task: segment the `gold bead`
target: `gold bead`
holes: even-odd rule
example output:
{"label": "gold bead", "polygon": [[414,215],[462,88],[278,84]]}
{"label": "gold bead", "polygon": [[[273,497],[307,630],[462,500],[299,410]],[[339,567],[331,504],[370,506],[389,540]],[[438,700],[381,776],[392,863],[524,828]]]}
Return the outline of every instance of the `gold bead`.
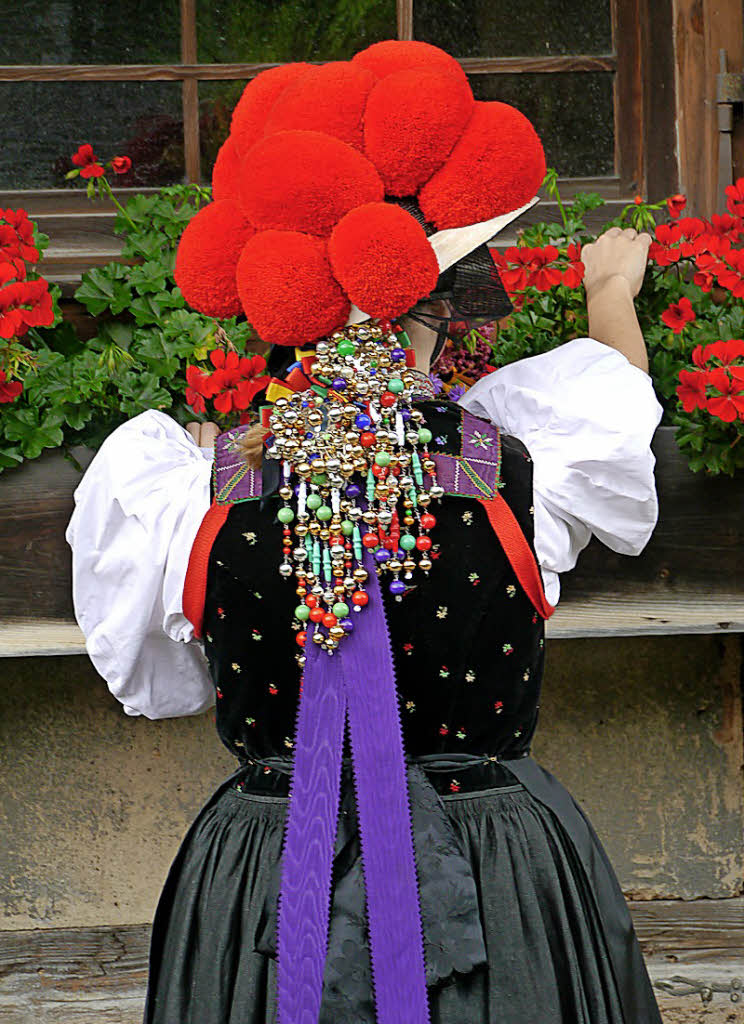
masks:
{"label": "gold bead", "polygon": [[320,524],[317,520],[312,520],[308,525],[308,529],[313,536],[317,536],[320,532],[321,529]]}
{"label": "gold bead", "polygon": [[286,485],[282,485],[279,489],[279,496],[284,500],[288,500],[292,497],[293,493],[292,488]]}
{"label": "gold bead", "polygon": [[410,572],[414,570],[416,565],[415,561],[409,557],[409,558],[404,559],[403,564],[403,568],[406,572]]}
{"label": "gold bead", "polygon": [[423,571],[428,572],[432,567],[432,561],[428,558],[421,558],[419,561],[419,568]]}
{"label": "gold bead", "polygon": [[397,559],[391,559],[386,563],[384,563],[387,569],[394,573],[400,572],[403,566],[401,562]]}
{"label": "gold bead", "polygon": [[435,470],[436,464],[434,460],[430,459],[423,459],[422,464],[423,470],[428,473],[430,473]]}
{"label": "gold bead", "polygon": [[369,575],[367,570],[361,567],[358,568],[353,571],[353,576],[356,582],[363,582],[367,580]]}
{"label": "gold bead", "polygon": [[335,639],[335,640],[339,640],[345,636],[345,630],[340,626],[337,625],[330,628],[329,632],[331,637]]}
{"label": "gold bead", "polygon": [[320,528],[319,535],[321,540],[330,540],[330,530],[326,527]]}
{"label": "gold bead", "polygon": [[306,587],[302,586],[298,586],[296,589],[296,594],[301,597],[305,596],[307,594],[307,590]]}
{"label": "gold bead", "polygon": [[308,526],[302,523],[298,523],[295,527],[295,534],[299,537],[305,537],[308,532]]}
{"label": "gold bead", "polygon": [[295,468],[296,473],[303,478],[309,478],[312,472],[312,469],[309,463],[303,462],[298,464]]}

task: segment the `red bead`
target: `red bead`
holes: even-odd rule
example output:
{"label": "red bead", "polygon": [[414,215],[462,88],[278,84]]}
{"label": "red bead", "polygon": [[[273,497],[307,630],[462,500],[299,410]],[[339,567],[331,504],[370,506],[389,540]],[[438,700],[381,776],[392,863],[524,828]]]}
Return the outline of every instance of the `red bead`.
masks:
{"label": "red bead", "polygon": [[388,475],[389,471],[389,467],[380,466],[376,462],[372,466],[372,471],[373,475],[377,478],[384,478]]}
{"label": "red bead", "polygon": [[364,447],[368,447],[372,446],[375,442],[375,434],[369,431],[365,431],[360,434],[359,443]]}
{"label": "red bead", "polygon": [[401,469],[400,465],[396,463],[396,464],[392,466],[392,471],[395,476],[399,476],[401,473]]}
{"label": "red bead", "polygon": [[432,529],[436,524],[436,518],[433,514],[429,513],[425,513],[421,515],[421,524],[424,529]]}
{"label": "red bead", "polygon": [[397,548],[396,538],[392,534],[391,536],[387,536],[383,539],[382,544],[383,548],[387,550],[393,550]]}
{"label": "red bead", "polygon": [[428,551],[432,546],[432,541],[430,537],[424,535],[417,537],[416,541],[416,545],[417,549],[424,551]]}
{"label": "red bead", "polygon": [[369,533],[363,534],[362,541],[365,548],[371,549],[377,547],[379,543],[379,538],[377,534]]}
{"label": "red bead", "polygon": [[336,616],[331,612],[327,612],[323,617],[322,622],[326,627],[330,628],[336,625],[338,620]]}
{"label": "red bead", "polygon": [[295,635],[296,643],[300,646],[304,646],[306,641],[306,635],[307,635],[305,631],[300,631]]}
{"label": "red bead", "polygon": [[318,600],[317,596],[313,594],[310,594],[305,597],[305,604],[310,608],[315,608],[318,604]]}
{"label": "red bead", "polygon": [[380,400],[380,405],[385,408],[392,407],[396,402],[396,396],[392,392],[386,391],[381,394]]}
{"label": "red bead", "polygon": [[356,605],[364,607],[369,601],[369,597],[367,593],[363,591],[357,590],[352,595],[352,602]]}
{"label": "red bead", "polygon": [[309,616],[311,621],[317,623],[322,621],[325,613],[322,608],[316,607],[311,609]]}
{"label": "red bead", "polygon": [[388,319],[381,319],[378,324],[381,330],[385,332],[390,332],[392,328],[392,322]]}

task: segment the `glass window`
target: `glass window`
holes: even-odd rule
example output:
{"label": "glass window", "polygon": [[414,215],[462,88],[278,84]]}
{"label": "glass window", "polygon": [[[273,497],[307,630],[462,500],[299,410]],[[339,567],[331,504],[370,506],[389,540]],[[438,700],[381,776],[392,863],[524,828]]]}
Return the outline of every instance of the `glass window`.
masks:
{"label": "glass window", "polygon": [[[72,167],[70,157],[83,142],[93,144],[95,154],[104,160],[116,155],[129,155],[133,162],[132,172],[121,181],[130,186],[171,184],[183,180],[183,138],[180,82],[66,82],[0,82],[0,137],[4,140],[0,152],[0,188],[15,189],[64,187],[64,174]],[[31,117],[34,131],[28,131]]]}
{"label": "glass window", "polygon": [[474,74],[469,77],[476,99],[502,101],[516,107],[529,118],[542,140],[548,166],[555,167],[561,177],[583,177],[614,174],[614,139],[613,74],[609,72],[584,72],[579,73],[521,74]]}
{"label": "glass window", "polygon": [[88,64],[175,63],[180,60],[180,17],[178,0],[117,0],[113,2],[94,3],[89,0],[24,0],[2,5],[2,31],[0,35],[0,64]]}
{"label": "glass window", "polygon": [[610,0],[601,0],[588,4],[583,0],[531,0],[527,3],[519,0],[414,0],[414,37],[444,48],[458,57],[485,57],[607,53],[612,50]]}
{"label": "glass window", "polygon": [[304,60],[319,61],[348,59],[358,50],[381,39],[394,38],[396,34],[396,0],[279,0],[269,3],[264,0],[199,0],[197,10],[198,60],[203,63],[291,62]]}

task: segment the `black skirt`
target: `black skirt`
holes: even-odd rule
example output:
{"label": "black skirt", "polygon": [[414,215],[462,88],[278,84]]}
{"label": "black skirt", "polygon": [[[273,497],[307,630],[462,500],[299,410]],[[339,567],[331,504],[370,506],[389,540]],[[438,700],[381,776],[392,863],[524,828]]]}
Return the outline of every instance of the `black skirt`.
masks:
{"label": "black skirt", "polygon": [[[597,837],[567,792],[547,773],[526,758],[524,779],[475,792],[439,793],[447,821],[473,874],[487,961],[481,968],[458,974],[456,961],[438,972],[447,982],[428,987],[431,1024],[661,1024],[661,1019],[622,894]],[[275,1024],[276,962],[266,949],[266,908],[274,902],[287,801],[260,767],[244,769],[221,785],[197,816],[174,861],[158,905],[153,928],[145,1024]],[[362,888],[360,859],[346,850],[345,886],[334,887],[321,1024],[370,1024],[375,1018],[363,918],[342,905],[352,884]],[[342,807],[354,798],[351,777],[346,773],[342,783]],[[541,799],[534,794],[541,786],[528,780],[540,776],[554,792]],[[427,947],[427,960],[437,952],[436,936]]]}

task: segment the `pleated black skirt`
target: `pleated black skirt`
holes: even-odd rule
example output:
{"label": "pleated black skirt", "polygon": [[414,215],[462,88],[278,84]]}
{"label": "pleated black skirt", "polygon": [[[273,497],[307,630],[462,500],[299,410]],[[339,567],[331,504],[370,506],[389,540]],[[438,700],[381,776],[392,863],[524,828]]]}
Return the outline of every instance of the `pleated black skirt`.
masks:
{"label": "pleated black skirt", "polygon": [[[518,782],[472,793],[441,794],[446,815],[472,868],[487,953],[487,968],[454,977],[449,984],[428,988],[432,1024],[660,1024],[661,1020],[633,932],[629,939],[637,1002],[633,1020],[626,1019],[599,906],[570,834],[554,812]],[[251,792],[250,779],[243,779],[244,792],[235,788],[235,781],[221,787],[195,820],[172,866],[158,906],[153,929],[145,1024],[275,1024],[276,960],[256,950],[256,939],[281,852],[287,799],[267,792]],[[367,1024],[374,1019],[367,950],[362,943],[340,937],[335,945],[351,962],[343,1024]],[[319,1024],[340,1024],[337,1003],[327,1005],[325,996]],[[592,831],[598,856],[607,859]],[[628,914],[619,904],[610,913]]]}

